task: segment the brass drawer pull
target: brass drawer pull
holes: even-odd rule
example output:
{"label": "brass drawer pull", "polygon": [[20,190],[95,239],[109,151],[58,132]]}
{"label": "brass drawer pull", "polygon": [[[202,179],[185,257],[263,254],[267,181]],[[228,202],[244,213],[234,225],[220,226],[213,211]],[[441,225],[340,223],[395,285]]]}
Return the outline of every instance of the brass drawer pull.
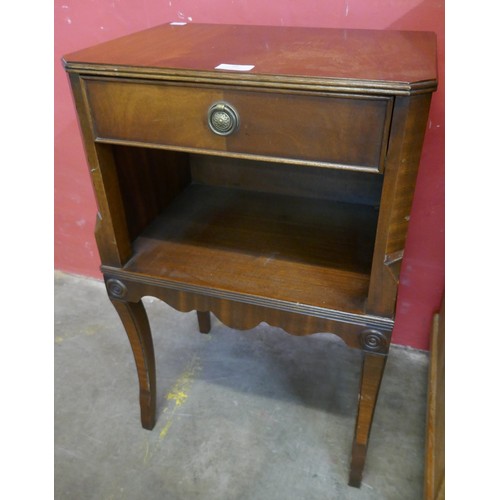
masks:
{"label": "brass drawer pull", "polygon": [[216,102],[209,107],[208,114],[208,124],[210,128],[215,134],[225,136],[229,135],[238,129],[239,123],[239,117],[237,111],[232,106],[225,102]]}

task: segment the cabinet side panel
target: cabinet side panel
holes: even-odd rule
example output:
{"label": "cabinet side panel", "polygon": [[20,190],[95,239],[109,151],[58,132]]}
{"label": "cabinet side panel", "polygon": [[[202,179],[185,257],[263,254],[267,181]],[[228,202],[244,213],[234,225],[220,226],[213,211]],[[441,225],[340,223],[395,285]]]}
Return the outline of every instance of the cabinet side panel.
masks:
{"label": "cabinet side panel", "polygon": [[407,97],[398,97],[395,102],[383,188],[377,232],[366,312],[372,314],[390,317],[394,316],[400,267],[404,252],[406,238],[418,169],[428,116],[431,94],[421,94]]}
{"label": "cabinet side panel", "polygon": [[120,146],[115,146],[113,150],[121,192],[123,197],[129,234],[132,241],[139,235],[183,188],[189,184],[191,180],[188,155],[172,151]]}
{"label": "cabinet side panel", "polygon": [[433,500],[441,498],[440,493],[444,490],[445,476],[445,304],[443,299],[440,312],[435,314],[431,336],[431,346],[428,385],[428,402],[427,415],[425,476],[424,489],[424,500]]}
{"label": "cabinet side panel", "polygon": [[98,206],[98,212],[95,233],[102,264],[122,266],[130,256],[131,252],[130,241],[127,228],[123,202],[119,188],[113,155],[110,145],[95,144],[90,112],[80,76],[76,74],[70,74],[69,76],[76,108],[86,156],[95,196]]}

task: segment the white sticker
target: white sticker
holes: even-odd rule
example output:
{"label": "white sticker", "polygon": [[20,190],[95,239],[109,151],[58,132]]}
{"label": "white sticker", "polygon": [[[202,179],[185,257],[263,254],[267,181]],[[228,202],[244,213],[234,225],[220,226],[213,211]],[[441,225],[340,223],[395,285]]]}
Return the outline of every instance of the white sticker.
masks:
{"label": "white sticker", "polygon": [[256,66],[252,65],[246,65],[226,64],[219,64],[219,65],[214,68],[217,69],[223,70],[238,71],[249,71],[251,70]]}
{"label": "white sticker", "polygon": [[172,23],[168,23],[172,26],[183,26],[188,24],[185,22],[170,22]]}

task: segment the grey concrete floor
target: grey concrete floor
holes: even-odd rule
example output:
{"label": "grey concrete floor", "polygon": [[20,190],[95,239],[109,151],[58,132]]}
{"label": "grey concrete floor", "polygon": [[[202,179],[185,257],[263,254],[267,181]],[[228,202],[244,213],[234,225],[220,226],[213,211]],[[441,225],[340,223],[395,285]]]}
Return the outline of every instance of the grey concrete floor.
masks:
{"label": "grey concrete floor", "polygon": [[138,387],[134,362],[126,335],[100,281],[55,272],[55,499],[138,500],[234,500],[422,499],[428,353],[392,346],[374,421],[362,487],[358,490],[347,486],[350,453],[356,410],[361,354],[347,347],[330,333],[297,338],[264,324],[244,333],[227,328],[212,316],[212,332],[208,335],[198,334],[196,313],[181,314],[153,298],[145,298],[156,348],[158,388],[158,421],[152,432],[142,429],[139,418]]}

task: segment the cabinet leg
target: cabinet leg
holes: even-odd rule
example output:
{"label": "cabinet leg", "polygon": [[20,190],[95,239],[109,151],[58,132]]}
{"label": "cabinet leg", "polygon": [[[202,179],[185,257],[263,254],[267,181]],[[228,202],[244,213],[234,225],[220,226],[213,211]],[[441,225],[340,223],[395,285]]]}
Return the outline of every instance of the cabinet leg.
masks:
{"label": "cabinet leg", "polygon": [[211,327],[210,312],[208,311],[197,311],[197,313],[199,328],[200,333],[202,333],[206,334],[210,332]]}
{"label": "cabinet leg", "polygon": [[349,486],[360,487],[366,456],[370,431],[372,423],[378,394],[386,362],[387,356],[380,354],[373,354],[364,352],[363,364],[361,378],[359,394],[358,411],[352,449],[351,464],[349,482]]}
{"label": "cabinet leg", "polygon": [[154,427],[156,416],[156,380],[155,359],[153,343],[148,319],[142,301],[136,303],[116,300],[111,301],[119,315],[128,336],[135,360],[139,382],[139,386],[140,390],[139,395],[141,415],[141,421],[143,428],[150,430]]}

